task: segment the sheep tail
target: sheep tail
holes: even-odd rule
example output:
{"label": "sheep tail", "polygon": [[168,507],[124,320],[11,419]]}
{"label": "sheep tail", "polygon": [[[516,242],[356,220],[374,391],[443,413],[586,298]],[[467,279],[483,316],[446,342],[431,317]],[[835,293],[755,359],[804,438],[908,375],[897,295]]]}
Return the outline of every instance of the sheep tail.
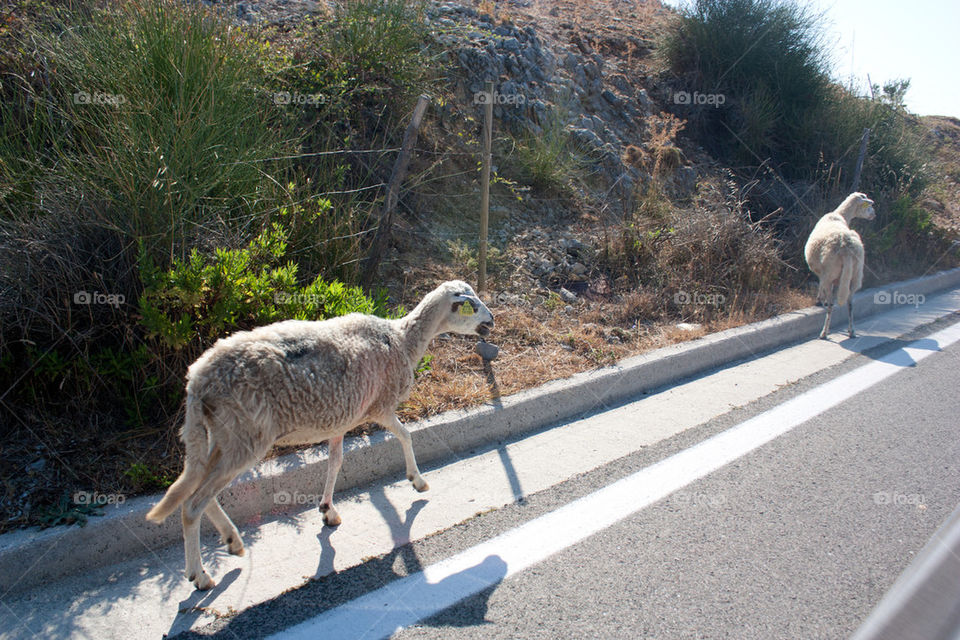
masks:
{"label": "sheep tail", "polygon": [[198,488],[204,477],[205,466],[203,460],[197,459],[201,455],[206,457],[208,446],[208,437],[205,425],[201,400],[188,393],[184,423],[181,430],[181,439],[185,446],[186,453],[184,470],[174,483],[170,486],[162,499],[145,515],[148,521],[161,523]]}
{"label": "sheep tail", "polygon": [[837,305],[842,306],[846,304],[851,294],[851,285],[853,278],[856,258],[848,253],[844,253],[842,257],[842,268],[837,289]]}

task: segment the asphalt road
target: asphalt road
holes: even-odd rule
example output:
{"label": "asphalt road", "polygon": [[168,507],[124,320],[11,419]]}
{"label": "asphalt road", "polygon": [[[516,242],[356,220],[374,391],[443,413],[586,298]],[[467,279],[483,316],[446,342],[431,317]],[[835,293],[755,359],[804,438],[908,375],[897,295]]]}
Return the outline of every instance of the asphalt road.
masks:
{"label": "asphalt road", "polygon": [[[703,478],[587,538],[398,633],[403,638],[848,638],[960,500],[959,342],[912,365],[908,359],[897,373]],[[548,513],[694,445],[870,362],[870,356],[858,356],[730,413],[588,473],[338,574],[330,575],[201,630],[202,634],[228,638],[263,637],[336,607]],[[402,595],[411,608],[419,606],[419,592],[411,589]],[[916,338],[956,321],[955,316],[911,337]],[[571,517],[591,519],[589,508]],[[313,637],[364,637],[321,633]],[[876,359],[891,349],[869,354]]]}

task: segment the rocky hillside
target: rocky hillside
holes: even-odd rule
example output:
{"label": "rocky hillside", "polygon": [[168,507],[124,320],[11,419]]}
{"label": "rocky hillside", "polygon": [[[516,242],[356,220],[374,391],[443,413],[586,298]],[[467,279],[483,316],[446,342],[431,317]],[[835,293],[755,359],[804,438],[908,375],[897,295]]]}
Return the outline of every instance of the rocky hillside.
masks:
{"label": "rocky hillside", "polygon": [[955,234],[960,234],[960,121],[956,118],[937,116],[920,117],[921,124],[927,129],[927,137],[933,150],[932,168],[938,176],[938,180],[926,190],[922,204],[931,214],[933,221],[938,227],[949,230]]}

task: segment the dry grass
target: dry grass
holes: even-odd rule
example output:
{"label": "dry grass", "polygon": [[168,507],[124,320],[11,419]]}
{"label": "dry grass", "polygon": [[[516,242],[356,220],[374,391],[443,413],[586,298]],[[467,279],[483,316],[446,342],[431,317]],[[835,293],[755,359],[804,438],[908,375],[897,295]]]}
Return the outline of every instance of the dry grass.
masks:
{"label": "dry grass", "polygon": [[755,295],[749,300],[736,301],[730,313],[692,330],[679,328],[676,321],[664,319],[654,323],[643,319],[659,313],[663,305],[659,294],[651,290],[638,290],[608,301],[578,301],[570,314],[562,307],[551,310],[546,304],[517,307],[491,307],[498,325],[490,340],[500,347],[500,356],[486,367],[475,351],[473,339],[458,337],[441,338],[433,342],[428,352],[433,356],[430,370],[420,376],[410,398],[398,411],[402,421],[409,422],[454,409],[465,409],[561,378],[611,365],[627,357],[770,317],[789,310],[810,306],[814,300],[808,293],[788,289],[781,292]]}
{"label": "dry grass", "polygon": [[686,123],[672,114],[664,112],[659,114],[651,114],[644,119],[649,139],[647,144],[654,162],[650,172],[655,176],[659,176],[682,165],[685,160],[682,152],[677,146],[677,136],[683,129]]}

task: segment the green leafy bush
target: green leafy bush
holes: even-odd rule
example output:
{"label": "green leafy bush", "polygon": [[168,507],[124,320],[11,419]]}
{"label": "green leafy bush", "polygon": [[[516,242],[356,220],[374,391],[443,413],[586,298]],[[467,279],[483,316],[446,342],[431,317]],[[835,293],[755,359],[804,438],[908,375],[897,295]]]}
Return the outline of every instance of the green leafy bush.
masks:
{"label": "green leafy bush", "polygon": [[178,350],[198,341],[207,345],[231,331],[253,327],[287,318],[322,319],[356,312],[387,316],[385,293],[370,299],[359,287],[348,286],[338,281],[326,282],[320,276],[305,286],[298,286],[298,264],[285,259],[287,248],[287,233],[280,224],[275,223],[254,239],[247,247],[237,250],[217,249],[212,256],[204,256],[195,248],[186,260],[175,260],[172,268],[164,272],[157,270],[145,254],[140,258],[146,289],[138,302],[148,336],[157,338],[166,346]]}

